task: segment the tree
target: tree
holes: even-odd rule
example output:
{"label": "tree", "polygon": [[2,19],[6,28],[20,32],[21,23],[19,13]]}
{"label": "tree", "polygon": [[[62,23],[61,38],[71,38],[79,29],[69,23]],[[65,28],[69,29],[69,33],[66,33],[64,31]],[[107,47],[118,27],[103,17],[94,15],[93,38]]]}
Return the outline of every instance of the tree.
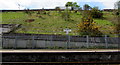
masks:
{"label": "tree", "polygon": [[77,25],[78,29],[78,33],[81,35],[85,35],[96,36],[101,36],[103,33],[100,31],[99,30],[100,27],[96,25],[95,24],[94,19],[93,21],[93,16],[90,14],[92,13],[91,10],[85,10],[82,14],[83,18],[82,18],[80,23]]}
{"label": "tree", "polygon": [[90,13],[92,14],[90,15],[94,18],[103,18],[103,15],[102,11],[100,11],[98,7],[93,7]]}
{"label": "tree", "polygon": [[117,8],[120,13],[120,1],[117,1],[118,2],[115,2],[114,6],[116,10]]}
{"label": "tree", "polygon": [[118,1],[114,4],[116,5],[114,6],[116,10],[116,15],[115,13],[117,20],[118,18],[116,26],[116,31],[115,29],[116,33],[115,31],[116,34],[120,34],[120,1]]}
{"label": "tree", "polygon": [[73,9],[78,8],[81,6],[77,5],[77,2],[68,2],[64,5],[68,8],[69,7],[71,7],[71,10],[75,10]]}
{"label": "tree", "polygon": [[87,4],[86,4],[83,6],[84,10],[88,10],[92,8]]}
{"label": "tree", "polygon": [[60,12],[60,7],[55,7],[55,10]]}
{"label": "tree", "polygon": [[79,4],[78,6],[76,2],[73,2],[72,9],[72,10],[77,9],[80,7]]}
{"label": "tree", "polygon": [[96,6],[91,9],[99,10],[99,7]]}
{"label": "tree", "polygon": [[71,7],[72,6],[72,2],[68,2],[64,5],[67,7]]}

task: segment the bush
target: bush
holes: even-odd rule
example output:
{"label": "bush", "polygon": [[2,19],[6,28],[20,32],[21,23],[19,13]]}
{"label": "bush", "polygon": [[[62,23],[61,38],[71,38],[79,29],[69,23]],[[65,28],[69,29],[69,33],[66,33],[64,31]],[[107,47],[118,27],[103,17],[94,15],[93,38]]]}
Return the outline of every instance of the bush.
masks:
{"label": "bush", "polygon": [[92,17],[95,18],[103,18],[103,14],[102,11],[100,11],[96,9],[92,9],[90,12]]}
{"label": "bush", "polygon": [[70,19],[70,13],[68,12],[62,12],[61,15],[62,13],[62,17],[65,21],[69,21]]}
{"label": "bush", "polygon": [[89,16],[93,18],[103,18],[103,14],[102,11],[100,11],[96,9],[93,8],[92,10],[86,10],[83,12],[83,16],[89,17],[87,16]]}
{"label": "bush", "polygon": [[95,22],[94,23],[92,17],[83,17],[81,22],[82,23],[78,24],[78,32],[80,35],[84,35],[95,36],[101,36],[103,34],[98,30],[99,28],[99,26],[97,26],[96,27]]}
{"label": "bush", "polygon": [[28,10],[30,9],[26,10],[25,9],[25,13],[29,15],[31,15],[35,12]]}

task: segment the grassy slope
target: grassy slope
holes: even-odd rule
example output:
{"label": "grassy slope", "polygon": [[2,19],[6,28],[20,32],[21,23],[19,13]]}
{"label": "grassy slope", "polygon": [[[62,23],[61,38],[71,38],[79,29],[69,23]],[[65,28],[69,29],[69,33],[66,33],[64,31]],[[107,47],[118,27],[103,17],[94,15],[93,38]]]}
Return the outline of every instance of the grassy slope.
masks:
{"label": "grassy slope", "polygon": [[[29,16],[23,12],[11,12],[5,13],[7,12],[2,13],[2,24],[23,24],[21,28],[16,31],[18,33],[28,33],[43,34],[65,34],[65,32],[63,32],[63,29],[67,28],[71,28],[72,30],[73,31],[69,34],[74,35],[76,35],[77,24],[80,23],[81,17],[83,17],[79,14],[81,13],[77,13],[77,14],[73,12],[69,15],[71,15],[71,19],[75,21],[66,21],[63,19],[62,19],[60,14],[55,11],[51,11],[50,14],[50,16],[46,15],[41,15],[43,18],[36,17],[40,15],[35,14],[37,13],[36,11],[33,15],[32,13],[32,16]],[[111,20],[103,19],[104,20],[100,19],[94,19],[94,21],[95,21],[97,25],[101,26],[100,30],[104,32],[105,33],[109,33],[113,31],[112,27],[113,28],[114,28],[114,24],[111,24],[113,23],[109,21]],[[35,19],[35,21],[30,23],[25,22],[26,19]],[[104,15],[105,18],[110,18],[108,17],[113,15],[112,14],[108,14],[106,15],[108,16]],[[109,12],[104,12],[104,14],[108,13]]]}
{"label": "grassy slope", "polygon": [[21,23],[22,23],[22,22],[25,18],[27,15],[25,14],[22,13],[24,12],[5,12],[3,13],[2,14],[2,22],[3,24],[8,23],[19,23],[17,24]]}

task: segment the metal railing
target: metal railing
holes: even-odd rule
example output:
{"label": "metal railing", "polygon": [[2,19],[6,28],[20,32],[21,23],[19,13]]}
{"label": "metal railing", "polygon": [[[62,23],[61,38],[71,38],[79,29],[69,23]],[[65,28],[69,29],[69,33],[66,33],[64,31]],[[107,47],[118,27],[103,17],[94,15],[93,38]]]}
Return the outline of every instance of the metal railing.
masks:
{"label": "metal railing", "polygon": [[119,46],[120,38],[118,37],[109,37],[105,35],[100,37],[93,37],[86,35],[88,36],[78,36],[62,35],[40,35],[36,36],[2,36],[2,46],[3,50],[5,48],[10,48],[8,49],[12,48],[14,49],[18,48],[22,49],[23,48],[28,48],[28,49],[32,48],[35,49],[33,48],[44,49],[73,49],[88,48],[119,48]]}

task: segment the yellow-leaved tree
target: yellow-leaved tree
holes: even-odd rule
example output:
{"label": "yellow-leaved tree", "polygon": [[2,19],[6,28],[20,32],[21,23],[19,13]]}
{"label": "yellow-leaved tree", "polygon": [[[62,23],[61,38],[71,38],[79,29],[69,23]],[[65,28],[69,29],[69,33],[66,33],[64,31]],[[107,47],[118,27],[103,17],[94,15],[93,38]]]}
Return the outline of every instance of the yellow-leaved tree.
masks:
{"label": "yellow-leaved tree", "polygon": [[78,28],[78,32],[80,35],[84,35],[95,36],[101,36],[102,34],[103,33],[99,31],[99,26],[95,25],[95,23],[92,18],[91,16],[86,17],[88,16],[84,16],[81,21],[77,26]]}

